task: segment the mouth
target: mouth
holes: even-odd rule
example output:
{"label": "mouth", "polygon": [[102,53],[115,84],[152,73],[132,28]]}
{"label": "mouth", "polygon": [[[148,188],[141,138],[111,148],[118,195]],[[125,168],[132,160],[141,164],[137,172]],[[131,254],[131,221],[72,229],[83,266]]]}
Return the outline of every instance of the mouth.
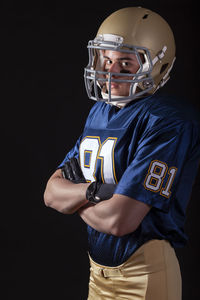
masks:
{"label": "mouth", "polygon": [[119,84],[112,82],[114,83],[111,83],[110,87],[112,88],[110,89],[115,89],[119,88]]}

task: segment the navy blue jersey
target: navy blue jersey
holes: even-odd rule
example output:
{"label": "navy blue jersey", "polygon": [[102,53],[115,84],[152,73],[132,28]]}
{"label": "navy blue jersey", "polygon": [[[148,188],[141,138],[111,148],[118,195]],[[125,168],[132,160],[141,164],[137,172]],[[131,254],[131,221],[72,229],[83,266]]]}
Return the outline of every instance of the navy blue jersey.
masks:
{"label": "navy blue jersey", "polygon": [[115,193],[125,195],[152,206],[150,212],[146,215],[141,224],[134,232],[121,237],[114,236],[99,232],[89,226],[88,227],[89,252],[93,260],[100,264],[110,266],[117,266],[125,261],[144,243],[152,239],[167,239],[173,247],[181,247],[186,243],[187,238],[184,232],[184,225],[186,209],[196,174],[200,155],[200,148],[199,125],[176,106],[174,101],[162,96],[158,94],[130,103],[122,109],[118,110],[113,106],[98,101],[92,108],[88,117],[82,134],[74,147],[67,155],[59,167],[63,165],[65,161],[74,156],[79,157],[82,170],[85,177],[88,182],[96,180],[100,182],[111,183],[117,183]]}

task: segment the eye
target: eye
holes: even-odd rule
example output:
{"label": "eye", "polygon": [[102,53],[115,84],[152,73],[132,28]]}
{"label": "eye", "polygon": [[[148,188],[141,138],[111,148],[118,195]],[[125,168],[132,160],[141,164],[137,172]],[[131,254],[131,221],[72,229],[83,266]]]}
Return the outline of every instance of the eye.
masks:
{"label": "eye", "polygon": [[107,59],[105,63],[108,65],[111,65],[112,64],[112,60],[108,59]]}
{"label": "eye", "polygon": [[125,68],[129,66],[129,62],[128,61],[124,61],[121,63],[122,67],[126,67]]}

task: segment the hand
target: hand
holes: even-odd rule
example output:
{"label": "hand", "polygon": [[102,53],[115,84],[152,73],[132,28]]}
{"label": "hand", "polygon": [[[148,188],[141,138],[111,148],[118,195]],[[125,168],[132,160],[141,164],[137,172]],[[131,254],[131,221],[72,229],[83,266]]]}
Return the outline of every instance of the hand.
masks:
{"label": "hand", "polygon": [[86,194],[86,199],[90,201],[91,203],[96,204],[102,201],[110,199],[112,197],[116,187],[116,184],[112,184],[100,183],[95,181],[91,183],[87,189]]}
{"label": "hand", "polygon": [[78,161],[77,158],[73,157],[70,160],[65,163],[61,170],[62,172],[63,177],[75,183],[86,183],[86,181],[83,174]]}

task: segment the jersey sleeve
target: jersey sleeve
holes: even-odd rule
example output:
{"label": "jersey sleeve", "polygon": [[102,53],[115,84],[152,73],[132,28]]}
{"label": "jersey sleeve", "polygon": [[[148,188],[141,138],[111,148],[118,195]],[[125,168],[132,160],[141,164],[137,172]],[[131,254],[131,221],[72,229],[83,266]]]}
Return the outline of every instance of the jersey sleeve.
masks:
{"label": "jersey sleeve", "polygon": [[60,169],[58,168],[62,168],[65,163],[65,162],[69,161],[70,158],[74,157],[78,158],[79,156],[79,150],[80,142],[82,138],[82,135],[81,135],[76,142],[74,146],[66,155],[63,161],[59,164],[57,168]]}
{"label": "jersey sleeve", "polygon": [[133,159],[123,174],[114,193],[117,194],[122,194],[143,202],[163,211],[167,212],[169,208],[170,202],[174,197],[183,197],[183,203],[190,195],[193,183],[197,170],[200,153],[199,128],[193,125],[193,123],[188,121],[189,122],[181,122],[174,124],[168,124],[164,126],[159,125],[151,129],[138,143],[137,149]]}

